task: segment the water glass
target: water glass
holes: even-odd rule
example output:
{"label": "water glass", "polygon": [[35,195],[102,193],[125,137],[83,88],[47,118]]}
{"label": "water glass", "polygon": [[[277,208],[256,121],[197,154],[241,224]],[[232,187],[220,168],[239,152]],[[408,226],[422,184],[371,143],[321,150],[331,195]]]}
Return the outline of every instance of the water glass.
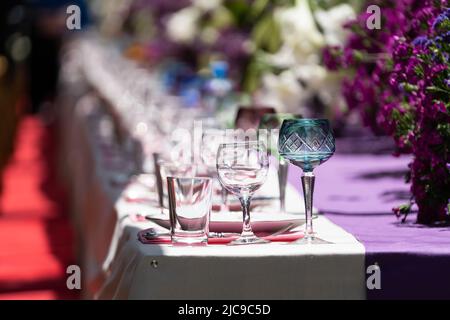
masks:
{"label": "water glass", "polygon": [[189,164],[159,160],[159,166],[161,175],[163,183],[163,189],[164,207],[167,209],[168,205],[167,201],[168,193],[167,177],[171,176],[184,177],[194,177],[196,174],[196,166]]}
{"label": "water glass", "polygon": [[206,244],[208,238],[210,214],[212,206],[212,180],[209,178],[203,178],[196,177],[192,178],[186,177],[167,177],[167,181],[169,198],[169,208],[171,228],[171,239],[174,244],[195,245],[199,245]]}

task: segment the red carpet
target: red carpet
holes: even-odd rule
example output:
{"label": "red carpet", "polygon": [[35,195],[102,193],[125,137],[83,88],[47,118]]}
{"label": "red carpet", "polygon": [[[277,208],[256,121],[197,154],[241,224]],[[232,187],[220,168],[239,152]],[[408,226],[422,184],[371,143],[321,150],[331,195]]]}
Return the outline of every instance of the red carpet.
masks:
{"label": "red carpet", "polygon": [[0,299],[77,299],[77,291],[68,290],[66,286],[66,269],[68,265],[75,264],[73,241],[73,234],[70,225],[64,193],[55,176],[55,139],[51,129],[45,127],[38,118],[29,116],[23,119],[18,129],[15,145],[15,151],[3,173],[3,190],[0,196]]}

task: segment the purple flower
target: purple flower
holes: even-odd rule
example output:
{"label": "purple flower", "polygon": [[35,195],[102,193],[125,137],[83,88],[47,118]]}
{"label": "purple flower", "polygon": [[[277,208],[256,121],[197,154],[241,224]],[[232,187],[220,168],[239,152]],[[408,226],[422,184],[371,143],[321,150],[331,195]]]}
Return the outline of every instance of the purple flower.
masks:
{"label": "purple flower", "polygon": [[448,31],[442,35],[441,36],[443,42],[448,44],[449,42],[450,44],[450,31]]}
{"label": "purple flower", "polygon": [[[447,0],[399,0],[395,1],[377,0],[376,4],[383,5],[383,29],[375,31],[364,29],[365,13],[361,14],[354,22],[347,25],[353,32],[342,50],[343,54],[343,67],[355,69],[354,76],[343,82],[343,94],[350,108],[359,112],[363,122],[377,132],[381,127],[384,132],[393,136],[399,152],[414,153],[414,159],[410,167],[411,192],[419,208],[418,223],[428,223],[445,219],[445,212],[450,194],[450,173],[446,166],[449,158],[450,142],[450,133],[436,128],[450,124],[450,114],[447,110],[448,94],[440,90],[443,86],[450,87],[450,68],[448,46],[450,42],[450,9],[445,7]],[[396,209],[395,213],[400,214],[402,210]]]}
{"label": "purple flower", "polygon": [[345,48],[344,51],[343,55],[343,59],[345,66],[350,66],[354,64],[355,62],[355,53],[358,51],[350,50],[349,48]]}
{"label": "purple flower", "polygon": [[444,82],[445,85],[449,88],[450,88],[450,77],[449,79],[445,79]]}
{"label": "purple flower", "polygon": [[409,55],[409,45],[404,42],[396,42],[396,44],[394,46],[393,55],[396,56],[404,56]]}
{"label": "purple flower", "polygon": [[417,36],[412,42],[413,45],[415,46],[426,47],[429,41],[427,37],[423,36]]}
{"label": "purple flower", "polygon": [[323,51],[323,61],[326,67],[330,70],[336,70],[341,67],[342,67],[342,61],[340,48],[338,47],[332,46],[334,47],[326,47]]}
{"label": "purple flower", "polygon": [[432,27],[435,31],[439,29],[441,25],[445,22],[450,22],[450,8],[447,9],[447,10],[442,13],[437,17],[433,23]]}

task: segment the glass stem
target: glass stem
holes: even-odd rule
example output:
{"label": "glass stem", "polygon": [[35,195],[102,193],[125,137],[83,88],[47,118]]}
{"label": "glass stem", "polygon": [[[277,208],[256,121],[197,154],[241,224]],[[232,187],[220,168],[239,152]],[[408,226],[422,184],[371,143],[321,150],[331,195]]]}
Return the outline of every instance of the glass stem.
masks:
{"label": "glass stem", "polygon": [[305,239],[309,240],[314,238],[312,219],[313,197],[315,176],[312,171],[310,172],[304,172],[303,176],[301,177],[302,181],[302,185],[304,194],[305,208],[306,217],[305,234]]}
{"label": "glass stem", "polygon": [[226,188],[222,187],[221,194],[221,198],[222,202],[220,210],[223,211],[227,211],[228,209],[227,201],[228,195],[228,190],[227,192]]}
{"label": "glass stem", "polygon": [[282,159],[280,159],[278,169],[278,180],[279,184],[280,202],[280,209],[282,213],[286,212],[285,203],[286,186],[287,182],[288,170],[288,163]]}
{"label": "glass stem", "polygon": [[254,236],[251,225],[250,220],[250,203],[251,197],[249,196],[243,196],[239,198],[239,199],[241,203],[243,212],[243,227],[241,237],[247,237]]}

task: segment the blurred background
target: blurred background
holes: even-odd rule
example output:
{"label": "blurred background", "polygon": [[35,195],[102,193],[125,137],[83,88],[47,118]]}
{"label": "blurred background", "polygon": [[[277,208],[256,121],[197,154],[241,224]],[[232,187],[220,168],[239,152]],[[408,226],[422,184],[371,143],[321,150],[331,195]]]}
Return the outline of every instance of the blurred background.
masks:
{"label": "blurred background", "polygon": [[[70,220],[67,184],[63,183],[58,168],[58,153],[61,149],[62,132],[56,121],[61,112],[62,83],[71,77],[69,58],[72,44],[82,39],[90,39],[107,47],[113,46],[124,58],[155,74],[165,93],[179,97],[186,110],[201,110],[223,128],[234,127],[239,107],[264,108],[279,112],[299,114],[306,117],[328,117],[332,122],[337,135],[346,135],[364,130],[357,115],[349,111],[340,92],[342,73],[329,71],[324,64],[322,51],[327,46],[343,45],[347,32],[342,25],[356,17],[360,1],[244,0],[127,0],[123,1],[81,0],[2,0],[0,4],[0,256],[0,299],[33,298],[39,299],[78,298],[77,294],[65,288],[66,266],[77,261],[77,250]],[[135,79],[123,91],[138,86],[147,87],[152,85]],[[59,70],[67,65],[65,73]],[[125,79],[125,69],[120,69]],[[249,111],[250,119],[255,112]]]}
{"label": "blurred background", "polygon": [[66,10],[69,3],[78,5],[83,11],[82,17],[84,25],[88,24],[88,13],[86,3],[82,1],[30,0],[31,1],[8,0],[0,2],[0,174],[0,262],[0,299],[37,299],[76,298],[76,294],[72,296],[64,284],[66,265],[74,260],[74,251],[71,239],[71,228],[68,221],[65,190],[56,177],[55,164],[57,139],[52,118],[55,106],[55,97],[57,93],[61,46],[69,36],[66,21],[67,15]]}
{"label": "blurred background", "polygon": [[[99,99],[104,105],[117,104],[134,140],[142,138],[142,147],[160,151],[157,145],[175,129],[200,114],[216,128],[256,127],[259,121],[258,112],[293,113],[304,117],[329,119],[338,140],[338,153],[394,153],[394,140],[401,152],[411,153],[415,120],[405,124],[393,116],[390,101],[404,99],[397,87],[391,90],[387,80],[391,72],[386,57],[395,52],[395,41],[402,33],[413,40],[420,30],[398,20],[419,16],[415,10],[388,0],[375,2],[388,8],[382,22],[390,26],[377,33],[365,27],[367,2],[356,0],[81,0],[1,0],[0,6],[0,298],[79,298],[76,292],[68,291],[65,284],[66,266],[77,262],[76,236],[70,222],[70,196],[59,156],[65,152],[63,137],[71,118],[60,121],[68,103],[92,92],[110,93],[109,99]],[[136,95],[144,102],[147,94],[151,94],[150,106],[134,104]],[[450,135],[447,118],[438,118],[443,124],[443,135]],[[449,195],[442,193],[438,203],[443,212]],[[448,161],[448,150],[441,156],[443,169]],[[89,80],[89,86],[79,80],[80,73]],[[239,117],[249,117],[241,125]],[[120,146],[129,151],[127,142]],[[151,132],[149,124],[158,129]]]}

